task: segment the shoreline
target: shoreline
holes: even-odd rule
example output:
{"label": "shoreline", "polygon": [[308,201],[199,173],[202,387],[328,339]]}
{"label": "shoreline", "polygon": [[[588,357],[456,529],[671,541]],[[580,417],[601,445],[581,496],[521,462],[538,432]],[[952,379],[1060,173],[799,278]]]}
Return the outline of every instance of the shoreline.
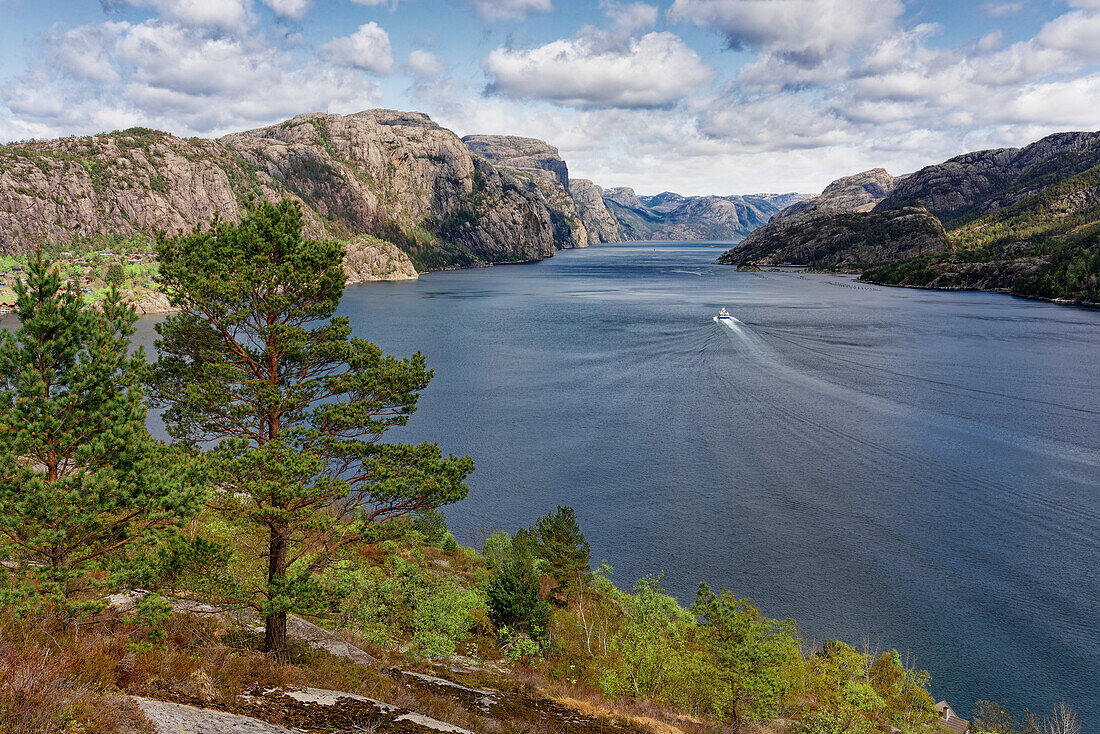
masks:
{"label": "shoreline", "polygon": [[[898,283],[878,283],[857,277],[855,281],[865,285],[930,291],[994,293],[1022,299],[1049,303],[1062,306],[1076,306],[1089,309],[1100,309],[1100,302],[1070,300],[1014,293],[1006,289],[927,286]],[[851,275],[862,276],[863,270],[843,270],[823,269],[800,265],[784,265],[763,267],[755,266],[743,268],[735,265],[737,272],[807,273],[830,275]],[[715,263],[729,266],[733,263]]]}

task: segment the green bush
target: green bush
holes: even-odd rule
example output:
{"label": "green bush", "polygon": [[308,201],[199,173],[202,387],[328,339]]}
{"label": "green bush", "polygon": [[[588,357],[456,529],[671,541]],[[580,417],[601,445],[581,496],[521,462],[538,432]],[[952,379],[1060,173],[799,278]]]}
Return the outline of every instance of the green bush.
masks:
{"label": "green bush", "polygon": [[446,657],[454,654],[459,644],[468,639],[471,626],[471,612],[485,609],[485,602],[477,592],[465,589],[450,581],[444,581],[431,587],[419,590],[414,616],[415,633],[412,641],[422,655],[429,657]]}
{"label": "green bush", "polygon": [[525,558],[513,555],[505,561],[489,585],[487,591],[490,620],[499,628],[506,626],[530,633],[538,637],[545,629],[549,621],[549,606],[545,600],[540,599],[540,582],[530,563]]}

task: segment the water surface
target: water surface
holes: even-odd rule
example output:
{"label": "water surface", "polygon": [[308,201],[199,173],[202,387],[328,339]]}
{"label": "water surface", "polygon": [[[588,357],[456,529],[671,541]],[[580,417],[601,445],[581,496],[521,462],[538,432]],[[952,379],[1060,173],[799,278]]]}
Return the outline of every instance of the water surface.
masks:
{"label": "water surface", "polygon": [[[446,511],[458,540],[476,544],[496,528],[515,530],[562,504],[574,506],[597,563],[606,558],[623,588],[646,573],[663,571],[665,587],[687,605],[701,580],[751,598],[770,616],[793,617],[808,636],[899,649],[933,674],[932,691],[966,716],[976,698],[998,698],[1044,712],[1063,696],[1091,726],[1100,726],[1100,327],[1100,312],[993,295],[866,287],[842,276],[742,272],[710,264],[722,246],[642,243],[564,252],[542,263],[427,274],[416,282],[349,287],[341,307],[359,334],[400,355],[422,350],[437,374],[400,441],[437,440],[446,451],[474,456],[469,498]],[[711,320],[723,305],[742,322],[732,330]]]}

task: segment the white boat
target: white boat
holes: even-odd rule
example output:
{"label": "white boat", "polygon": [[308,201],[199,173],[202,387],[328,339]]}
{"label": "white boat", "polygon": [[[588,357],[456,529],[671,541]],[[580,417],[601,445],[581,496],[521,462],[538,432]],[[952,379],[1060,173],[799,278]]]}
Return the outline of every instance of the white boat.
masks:
{"label": "white boat", "polygon": [[731,325],[737,323],[737,320],[723,307],[720,311],[718,316],[714,317],[715,323]]}

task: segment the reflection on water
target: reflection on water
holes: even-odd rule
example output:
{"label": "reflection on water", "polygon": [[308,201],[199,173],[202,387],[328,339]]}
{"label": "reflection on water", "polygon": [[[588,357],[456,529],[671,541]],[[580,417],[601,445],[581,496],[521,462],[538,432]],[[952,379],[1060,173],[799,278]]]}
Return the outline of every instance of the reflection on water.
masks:
{"label": "reflection on water", "polygon": [[[699,580],[751,597],[771,616],[791,616],[815,639],[839,637],[909,652],[933,673],[933,692],[964,714],[976,697],[1003,698],[1041,710],[1064,696],[1092,727],[1100,724],[1096,671],[1100,666],[1100,392],[1100,313],[989,294],[932,292],[866,287],[841,276],[742,272],[708,264],[722,249],[718,247],[640,244],[564,252],[540,264],[427,274],[418,282],[350,287],[341,306],[358,333],[397,355],[422,350],[437,374],[400,441],[437,440],[446,451],[472,455],[477,464],[468,499],[446,511],[453,530],[470,543],[498,528],[513,530],[562,504],[573,505],[597,560],[608,559],[624,587],[645,573],[664,570],[667,589],[689,604]],[[723,305],[740,321],[731,328],[712,320]],[[151,344],[151,325],[143,321],[141,338]]]}

